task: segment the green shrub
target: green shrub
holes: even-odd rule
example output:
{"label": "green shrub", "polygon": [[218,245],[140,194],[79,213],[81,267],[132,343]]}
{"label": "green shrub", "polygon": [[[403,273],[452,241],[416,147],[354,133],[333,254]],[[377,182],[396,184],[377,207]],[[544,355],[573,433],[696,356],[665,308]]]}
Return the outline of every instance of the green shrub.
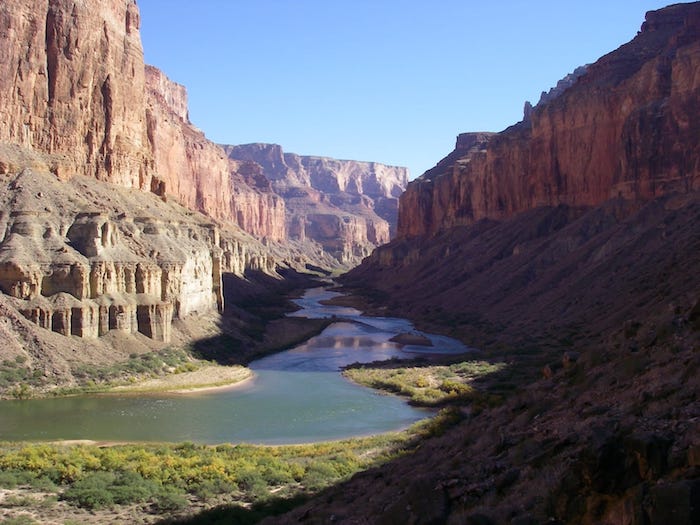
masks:
{"label": "green shrub", "polygon": [[114,504],[114,496],[110,489],[116,479],[116,475],[110,472],[94,472],[77,481],[62,494],[64,499],[80,507],[90,509],[98,509]]}
{"label": "green shrub", "polygon": [[200,483],[193,488],[192,491],[197,498],[202,501],[207,501],[218,495],[233,492],[235,489],[234,485],[224,480],[218,479],[213,480],[207,480]]}
{"label": "green shrub", "polygon": [[81,507],[89,509],[96,509],[115,504],[126,504],[146,502],[160,492],[160,487],[154,482],[143,478],[140,474],[130,471],[123,471],[117,473],[98,471],[89,474],[77,481],[64,492],[63,498]]}
{"label": "green shrub", "polygon": [[269,494],[268,487],[260,472],[256,469],[252,468],[248,468],[240,471],[236,475],[239,488],[244,492],[250,496],[257,497],[263,497]]}
{"label": "green shrub", "polygon": [[309,465],[302,482],[308,489],[316,490],[327,486],[340,477],[338,471],[336,470],[331,462],[323,461],[317,461]]}
{"label": "green shrub", "polygon": [[160,512],[173,512],[181,510],[188,506],[188,501],[186,497],[183,493],[170,489],[163,489],[155,498],[153,505],[155,511]]}
{"label": "green shrub", "polygon": [[152,481],[144,479],[140,474],[130,471],[126,471],[119,474],[114,481],[110,489],[113,495],[114,502],[118,504],[124,504],[139,503],[147,501],[159,492],[160,488],[157,484]]}

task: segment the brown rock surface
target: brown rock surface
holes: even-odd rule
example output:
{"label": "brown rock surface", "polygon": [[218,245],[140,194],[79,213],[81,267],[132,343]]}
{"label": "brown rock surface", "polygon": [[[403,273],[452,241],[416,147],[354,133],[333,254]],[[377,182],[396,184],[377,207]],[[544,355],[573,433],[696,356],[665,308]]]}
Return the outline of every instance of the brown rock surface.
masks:
{"label": "brown rock surface", "polygon": [[283,200],[268,187],[251,184],[245,174],[239,173],[240,165],[229,160],[222,148],[206,139],[203,133],[190,124],[187,115],[187,101],[184,87],[171,81],[159,70],[146,65],[147,108],[146,112],[149,142],[153,153],[156,177],[152,183],[152,192],[171,195],[188,208],[198,210],[217,219],[236,222],[246,231],[259,238],[267,238],[278,241],[286,238]]}
{"label": "brown rock surface", "polygon": [[52,172],[63,181],[80,175],[173,198],[188,208],[200,211],[216,219],[237,222],[253,235],[279,240],[285,237],[284,202],[275,195],[247,185],[223,151],[188,122],[186,88],[172,82],[156,68],[144,66],[139,30],[139,14],[135,1],[77,2],[59,0],[48,2],[10,0],[0,5],[0,122],[6,123],[0,130],[0,173],[17,173],[26,167]]}
{"label": "brown rock surface", "polygon": [[435,168],[410,184],[401,200],[398,236],[431,235],[442,229],[472,223],[482,218],[503,219],[537,206],[565,204],[573,206],[592,206],[618,196],[628,199],[648,199],[674,191],[688,191],[700,188],[700,110],[697,104],[700,82],[697,72],[700,68],[700,15],[693,4],[681,4],[663,10],[650,12],[637,37],[595,63],[570,87],[554,98],[536,106],[527,120],[491,137],[486,147],[462,153],[459,148]]}
{"label": "brown rock surface", "polygon": [[[15,144],[36,154],[36,163],[47,168],[62,179],[84,175],[134,188],[149,189],[152,163],[146,135],[143,55],[139,32],[139,14],[135,2],[119,0],[91,3],[58,0],[50,1],[11,1],[0,4],[0,121],[4,123],[0,132],[0,142]],[[3,159],[7,170],[7,163],[14,164],[17,159]]]}
{"label": "brown rock surface", "polygon": [[700,377],[700,273],[700,155],[699,128],[700,1],[649,13],[642,31],[633,41],[595,63],[567,90],[533,109],[527,121],[494,136],[463,135],[457,142],[469,151],[457,151],[411,185],[401,201],[400,236],[341,279],[379,313],[410,317],[421,330],[442,331],[480,349],[482,358],[506,364],[503,369],[474,384],[482,396],[459,408],[462,421],[424,442],[416,452],[356,476],[289,513],[266,523],[606,524],[645,525],[667,523],[693,525],[698,522],[699,473],[697,465]]}
{"label": "brown rock surface", "polygon": [[[209,326],[205,319],[219,317],[224,305],[223,275],[242,277],[247,270],[275,274],[283,254],[275,253],[234,226],[216,226],[206,216],[190,211],[174,202],[166,202],[154,195],[98,181],[91,177],[75,176],[68,181],[60,181],[53,174],[27,171],[0,176],[0,303],[7,318],[0,332],[12,342],[0,349],[2,359],[29,358],[26,365],[44,374],[48,385],[70,382],[72,369],[82,363],[98,366],[125,359],[132,354],[161,348],[168,343],[184,343],[190,340],[175,324],[190,323],[194,317],[201,326]],[[200,330],[192,330],[193,336],[202,335]]]}
{"label": "brown rock surface", "polygon": [[[388,242],[395,228],[399,196],[407,184],[408,171],[404,168],[387,166],[377,163],[331,159],[324,157],[301,156],[284,152],[280,146],[272,144],[249,144],[234,146],[223,146],[229,157],[248,165],[248,171],[255,171],[255,177],[267,179],[271,188],[284,199],[286,210],[286,226],[289,238],[297,241],[318,243],[329,254],[342,264],[350,266],[357,263],[377,246]],[[251,168],[251,164],[257,165],[259,169]]]}

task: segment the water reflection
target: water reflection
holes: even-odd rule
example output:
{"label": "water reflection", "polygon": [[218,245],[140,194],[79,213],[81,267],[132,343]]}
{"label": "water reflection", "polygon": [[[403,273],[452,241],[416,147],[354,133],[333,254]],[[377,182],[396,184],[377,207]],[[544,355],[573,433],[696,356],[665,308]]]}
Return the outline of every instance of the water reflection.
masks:
{"label": "water reflection", "polygon": [[294,348],[250,363],[256,378],[240,388],[188,395],[135,395],[81,396],[66,398],[0,402],[0,440],[40,440],[81,439],[127,441],[192,441],[206,443],[237,442],[270,443],[295,443],[334,439],[383,432],[403,427],[426,416],[426,411],[411,407],[398,398],[379,394],[346,381],[337,371],[344,365],[406,356],[409,352],[464,351],[464,347],[453,340],[427,334],[435,346],[403,346],[388,340],[400,332],[416,332],[411,323],[403,319],[366,317],[353,308],[322,305],[320,301],[333,297],[337,293],[322,289],[313,289],[296,302],[303,308],[293,314],[314,317],[335,317],[339,319],[319,335]]}

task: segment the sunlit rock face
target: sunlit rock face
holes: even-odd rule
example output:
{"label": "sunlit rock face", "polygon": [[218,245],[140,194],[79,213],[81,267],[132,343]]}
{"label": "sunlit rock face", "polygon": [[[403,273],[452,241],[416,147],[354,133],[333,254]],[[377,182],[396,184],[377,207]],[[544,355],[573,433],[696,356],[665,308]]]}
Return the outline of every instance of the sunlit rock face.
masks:
{"label": "sunlit rock face", "polygon": [[[482,134],[466,134],[458,138],[456,150],[433,169],[409,185],[400,203],[398,237],[430,235],[453,226],[471,224],[483,218],[504,219],[531,208],[564,204],[574,206],[593,206],[612,198],[643,201],[671,192],[700,189],[700,141],[700,109],[697,102],[700,85],[700,43],[698,39],[700,19],[695,11],[677,8],[650,12],[637,38],[591,65],[565,89],[557,91],[529,111],[526,120],[488,138]],[[474,147],[464,148],[470,141]]]}
{"label": "sunlit rock face", "polygon": [[284,238],[284,203],[278,196],[247,185],[221,148],[207,140],[188,120],[186,89],[171,81],[158,69],[144,65],[139,29],[139,13],[135,1],[79,2],[60,0],[48,2],[10,0],[0,5],[0,120],[0,173],[16,173],[27,167],[53,173],[61,180],[84,176],[174,199],[185,206],[219,220],[237,222],[253,235],[279,240]]}
{"label": "sunlit rock face", "polygon": [[244,167],[230,160],[220,146],[209,141],[202,132],[189,123],[187,112],[187,95],[184,87],[171,81],[160,70],[146,65],[146,117],[149,143],[153,153],[155,178],[151,182],[151,191],[160,195],[172,195],[179,202],[191,209],[195,209],[215,218],[237,223],[244,230],[259,238],[266,238],[277,241],[285,239],[284,201],[267,186],[260,186],[248,177]]}
{"label": "sunlit rock face", "polygon": [[[4,210],[0,216],[0,291],[13,298],[16,308],[28,319],[40,326],[61,334],[90,338],[102,336],[113,330],[126,333],[140,333],[159,340],[168,341],[172,319],[223,309],[222,274],[227,271],[241,276],[248,268],[273,273],[277,260],[261,247],[226,230],[222,231],[202,215],[192,213],[174,203],[167,203],[150,194],[123,189],[85,177],[77,177],[67,182],[58,181],[53,175],[25,170],[14,176],[8,176],[0,197]],[[84,211],[96,202],[101,204],[100,211]],[[139,215],[148,209],[149,215]]]}
{"label": "sunlit rock face", "polygon": [[49,2],[9,0],[0,4],[0,142],[1,211],[0,216],[0,289],[26,318],[44,328],[63,335],[94,339],[110,332],[139,333],[163,341],[169,340],[172,320],[223,308],[222,274],[229,271],[239,275],[250,269],[273,273],[278,261],[257,239],[279,241],[286,238],[284,201],[267,185],[260,185],[239,171],[239,166],[188,121],[186,88],[169,80],[161,71],[144,65],[139,30],[139,13],[134,0],[117,0],[104,2],[55,0]]}
{"label": "sunlit rock face", "polygon": [[388,166],[377,163],[298,155],[284,152],[279,145],[259,143],[235,146],[223,146],[229,157],[247,166],[247,173],[255,173],[256,180],[264,179],[271,188],[284,199],[286,211],[286,232],[290,239],[319,243],[324,251],[343,264],[353,265],[357,263],[377,246],[387,243],[395,231],[399,197],[408,182],[408,172],[406,168]]}
{"label": "sunlit rock face", "polygon": [[[103,2],[8,0],[0,6],[0,120],[3,124],[0,134],[0,141],[41,153],[33,161],[64,179],[77,175],[85,175],[134,188],[148,188],[152,166],[146,133],[143,55],[139,32],[139,15],[135,1],[114,0]],[[5,159],[5,171],[11,165],[23,162],[21,158]]]}

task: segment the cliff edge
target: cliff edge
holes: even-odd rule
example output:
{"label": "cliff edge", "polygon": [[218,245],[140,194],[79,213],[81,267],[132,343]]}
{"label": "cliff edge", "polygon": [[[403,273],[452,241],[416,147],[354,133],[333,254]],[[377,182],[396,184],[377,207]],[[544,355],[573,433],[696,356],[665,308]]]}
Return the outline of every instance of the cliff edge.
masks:
{"label": "cliff edge", "polygon": [[[694,4],[679,4],[662,10],[649,12],[640,32],[634,39],[586,68],[566,90],[534,107],[525,120],[501,132],[490,136],[467,134],[459,137],[455,151],[433,169],[410,184],[400,201],[398,237],[429,235],[454,226],[472,224],[481,219],[504,219],[539,206],[594,206],[617,196],[626,200],[647,200],[670,192],[700,190],[700,109],[696,103],[700,86],[697,72],[700,68],[700,17]],[[470,136],[479,146],[465,149]]]}
{"label": "cliff edge", "polygon": [[649,525],[698,523],[700,351],[700,208],[700,2],[651,11],[635,39],[586,68],[585,72],[527,112],[528,118],[498,134],[460,134],[455,151],[410,185],[400,201],[398,239],[380,248],[340,280],[363,299],[359,303],[382,315],[408,316],[421,328],[457,337],[479,350],[460,359],[485,359],[504,368],[473,385],[478,393],[451,412],[456,422],[422,444],[415,453],[359,475],[271,523],[334,523],[603,524]]}

